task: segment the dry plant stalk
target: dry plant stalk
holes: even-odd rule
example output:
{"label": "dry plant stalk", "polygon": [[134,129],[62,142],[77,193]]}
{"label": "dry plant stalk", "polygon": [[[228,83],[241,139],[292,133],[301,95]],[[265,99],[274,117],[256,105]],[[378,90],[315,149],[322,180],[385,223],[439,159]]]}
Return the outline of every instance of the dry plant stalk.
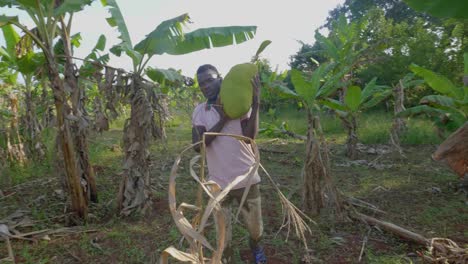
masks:
{"label": "dry plant stalk", "polygon": [[[279,230],[287,226],[288,232],[293,224],[296,233],[302,240],[307,250],[307,244],[305,233],[311,231],[304,218],[310,221],[312,221],[295,206],[283,195],[270,175],[260,163],[259,153],[258,148],[254,140],[247,137],[237,135],[221,133],[204,133],[202,141],[191,145],[183,150],[176,159],[171,170],[169,182],[169,208],[176,225],[179,230],[189,245],[189,252],[184,252],[171,246],[163,251],[159,260],[159,264],[168,263],[169,255],[182,262],[201,263],[221,263],[222,254],[226,237],[226,223],[224,218],[218,213],[221,209],[221,202],[231,189],[240,182],[247,179],[249,183],[256,171],[261,167],[273,185],[279,196],[283,211],[284,217],[283,223]],[[176,189],[175,182],[180,161],[185,152],[196,146],[201,144],[201,154],[205,153],[205,136],[229,136],[238,140],[243,144],[249,141],[251,153],[255,158],[255,162],[248,172],[239,176],[223,190],[214,181],[207,181],[199,178],[195,171],[194,165],[202,157],[198,155],[191,159],[190,164],[190,174],[201,187],[199,190],[202,190],[211,198],[202,214],[201,205],[194,205],[182,203],[177,207],[176,196]],[[216,249],[211,245],[203,233],[211,213],[217,218],[217,245]],[[199,210],[199,214],[195,215],[195,221],[190,221],[184,216],[183,209]],[[236,215],[237,217],[245,200],[251,184],[248,184],[239,205],[239,209]],[[212,250],[211,259],[204,257],[204,248]],[[204,175],[204,166],[201,166],[201,175]]]}
{"label": "dry plant stalk", "polygon": [[428,239],[421,235],[408,230],[389,222],[382,221],[372,217],[359,213],[355,212],[355,217],[368,223],[371,224],[377,225],[387,231],[394,233],[401,237],[417,243],[428,247],[428,251],[426,253],[418,252],[421,258],[430,263],[443,264],[463,264],[468,263],[468,248],[461,248],[456,243],[449,239],[443,238],[436,238]]}
{"label": "dry plant stalk", "polygon": [[443,238],[432,238],[430,244],[428,248],[427,254],[420,253],[421,257],[426,261],[430,263],[445,264],[463,264],[468,263],[468,248],[461,248],[453,241],[449,239]]}

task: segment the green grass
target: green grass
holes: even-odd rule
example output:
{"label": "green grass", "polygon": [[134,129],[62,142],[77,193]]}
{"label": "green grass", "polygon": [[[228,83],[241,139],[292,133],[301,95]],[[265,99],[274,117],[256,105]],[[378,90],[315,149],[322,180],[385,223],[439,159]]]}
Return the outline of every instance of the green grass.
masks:
{"label": "green grass", "polygon": [[[358,118],[358,136],[361,142],[365,144],[387,144],[390,139],[390,132],[393,120],[393,114],[382,110],[372,110],[361,114]],[[436,130],[431,121],[420,117],[406,119],[408,129],[402,136],[401,141],[403,145],[432,144],[438,144],[442,141],[437,135]],[[304,109],[297,109],[292,107],[284,106],[276,110],[274,115],[267,113],[262,113],[260,118],[264,126],[269,123],[273,124],[277,126],[281,126],[282,122],[286,122],[290,130],[301,135],[306,135],[307,129],[307,117]],[[340,120],[333,114],[324,113],[319,116],[324,134],[327,139],[339,144],[344,144],[346,141],[347,133]]]}

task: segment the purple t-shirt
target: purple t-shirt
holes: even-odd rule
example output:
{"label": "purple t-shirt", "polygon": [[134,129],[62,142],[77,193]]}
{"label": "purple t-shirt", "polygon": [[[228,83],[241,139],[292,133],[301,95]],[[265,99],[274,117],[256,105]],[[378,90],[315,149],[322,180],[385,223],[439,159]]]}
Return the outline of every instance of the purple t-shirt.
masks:
{"label": "purple t-shirt", "polygon": [[[223,189],[233,181],[238,176],[245,175],[255,162],[255,158],[252,153],[252,151],[247,148],[251,148],[249,144],[242,144],[236,139],[229,136],[217,136],[206,149],[206,156],[209,180],[216,182]],[[213,107],[207,109],[206,102],[198,105],[195,109],[192,116],[192,126],[204,126],[208,132],[220,119],[219,112]],[[251,110],[245,116],[238,119],[228,120],[225,124],[220,133],[225,133],[239,135],[243,135],[241,125],[241,120],[249,118]],[[248,178],[235,185],[233,189],[243,188],[248,185]],[[260,177],[256,171],[249,183],[254,184],[260,182]]]}

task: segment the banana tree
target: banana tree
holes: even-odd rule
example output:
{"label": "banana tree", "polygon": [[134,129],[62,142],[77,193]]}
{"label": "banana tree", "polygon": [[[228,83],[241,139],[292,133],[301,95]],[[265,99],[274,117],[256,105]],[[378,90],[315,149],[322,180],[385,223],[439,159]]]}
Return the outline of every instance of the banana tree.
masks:
{"label": "banana tree", "polygon": [[[336,74],[344,68],[349,68],[349,71],[342,77],[343,84],[347,84],[353,77],[353,70],[363,62],[363,58],[364,52],[371,48],[366,45],[365,42],[359,41],[362,33],[367,25],[366,20],[364,20],[357,22],[348,23],[345,16],[341,15],[338,20],[333,22],[332,27],[333,29],[326,38],[316,30],[315,38],[320,48],[319,53],[330,61],[338,64],[335,70]],[[347,87],[343,86],[338,92],[340,97],[340,101],[343,101],[343,97],[346,92]]]}
{"label": "banana tree", "polygon": [[337,66],[335,63],[321,64],[309,77],[305,77],[302,72],[292,68],[290,73],[292,83],[294,87],[295,91],[290,90],[280,84],[271,86],[283,97],[293,99],[301,102],[307,112],[308,127],[306,145],[306,155],[302,172],[303,188],[302,192],[303,198],[303,205],[304,211],[310,214],[319,214],[321,210],[325,205],[330,206],[338,218],[343,218],[341,201],[330,172],[328,152],[320,124],[319,114],[322,109],[321,101],[335,92],[341,84],[340,81],[345,73],[349,71],[348,66],[337,73],[333,73]]}
{"label": "banana tree", "polygon": [[398,116],[400,112],[402,112],[406,109],[404,104],[405,98],[405,91],[411,88],[421,85],[424,81],[420,79],[415,78],[414,74],[410,73],[401,78],[396,85],[393,86],[392,90],[393,94],[394,106],[394,115],[392,127],[390,133],[390,141],[401,153],[400,142],[400,137],[403,132],[406,131],[406,125],[405,121],[402,117]]}
{"label": "banana tree", "polygon": [[[77,78],[72,60],[71,35],[72,18],[74,13],[82,10],[84,6],[90,4],[93,0],[55,1],[47,1],[43,0],[33,1],[0,0],[0,7],[11,7],[25,11],[32,20],[36,27],[32,29],[27,28],[24,24],[20,23],[17,17],[0,15],[0,26],[11,24],[15,26],[26,34],[20,46],[22,50],[28,50],[33,48],[32,43],[41,49],[44,55],[55,102],[55,107],[57,118],[57,130],[63,158],[66,180],[71,198],[71,209],[78,218],[86,219],[88,208],[88,200],[97,201],[97,195],[93,169],[89,161],[87,134],[87,120],[84,114],[80,87],[77,84]],[[65,60],[58,58],[54,45],[58,40],[62,42]],[[63,67],[63,73],[59,72]],[[63,66],[58,63],[63,62]]]}
{"label": "banana tree", "polygon": [[357,147],[359,140],[357,131],[358,127],[358,117],[360,113],[373,107],[387,98],[393,93],[390,87],[376,84],[376,78],[374,78],[362,89],[358,86],[350,86],[347,90],[343,102],[330,98],[326,98],[320,102],[333,110],[341,120],[347,131],[348,135],[346,145],[346,156],[353,160],[357,158],[358,154]]}
{"label": "banana tree", "polygon": [[2,27],[3,35],[6,41],[6,47],[0,47],[0,54],[2,57],[2,61],[6,62],[10,68],[22,75],[24,82],[24,100],[26,108],[24,118],[25,128],[26,150],[28,153],[29,158],[36,158],[41,159],[45,154],[45,147],[40,139],[41,127],[36,114],[36,106],[33,97],[33,82],[36,71],[44,65],[44,59],[43,54],[39,52],[35,52],[31,49],[27,50],[17,49],[17,47],[21,45],[21,39],[19,35],[15,30],[12,25],[6,25]]}
{"label": "banana tree", "polygon": [[421,98],[420,105],[408,109],[400,113],[400,116],[410,116],[422,114],[428,115],[439,128],[453,131],[462,126],[468,119],[468,53],[465,53],[464,57],[465,63],[465,74],[463,86],[458,87],[445,77],[434,72],[414,64],[410,66],[411,71],[424,79],[424,81],[438,94],[429,95]]}
{"label": "banana tree", "polygon": [[28,160],[24,148],[23,139],[20,134],[19,119],[19,102],[21,99],[21,95],[19,89],[19,85],[17,82],[17,73],[13,70],[3,61],[0,66],[1,73],[0,80],[3,83],[0,90],[0,98],[2,110],[0,113],[0,119],[3,130],[1,134],[5,136],[0,139],[5,150],[3,159],[6,165],[7,160],[10,164],[15,163],[22,165]]}
{"label": "banana tree", "polygon": [[154,95],[154,84],[148,82],[144,79],[145,75],[152,79],[157,68],[147,68],[146,66],[153,56],[162,54],[181,55],[209,48],[220,47],[241,43],[253,38],[256,30],[256,26],[239,26],[204,28],[187,33],[182,28],[190,21],[187,13],[169,20],[164,21],[136,45],[132,44],[131,38],[119,7],[115,0],[101,0],[102,4],[106,7],[112,16],[106,19],[109,25],[118,29],[122,42],[111,48],[111,52],[118,56],[125,54],[131,59],[133,67],[133,74],[131,78],[129,99],[131,106],[131,115],[124,128],[124,146],[125,154],[123,178],[118,198],[119,210],[121,214],[128,215],[134,211],[143,209],[148,205],[149,197],[149,153],[148,149],[151,132],[154,121],[155,104],[150,99],[158,100],[160,98]]}

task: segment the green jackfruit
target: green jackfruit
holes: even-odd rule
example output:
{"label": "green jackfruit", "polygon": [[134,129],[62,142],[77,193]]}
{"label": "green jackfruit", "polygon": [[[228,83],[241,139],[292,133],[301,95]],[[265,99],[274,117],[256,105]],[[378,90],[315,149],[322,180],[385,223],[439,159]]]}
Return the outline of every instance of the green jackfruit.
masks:
{"label": "green jackfruit", "polygon": [[220,94],[221,103],[223,104],[224,111],[229,118],[234,119],[239,118],[248,112],[251,106],[252,102],[253,87],[252,86],[251,79],[257,74],[258,70],[256,65],[251,63],[244,63],[233,66],[227,74],[221,85]]}

